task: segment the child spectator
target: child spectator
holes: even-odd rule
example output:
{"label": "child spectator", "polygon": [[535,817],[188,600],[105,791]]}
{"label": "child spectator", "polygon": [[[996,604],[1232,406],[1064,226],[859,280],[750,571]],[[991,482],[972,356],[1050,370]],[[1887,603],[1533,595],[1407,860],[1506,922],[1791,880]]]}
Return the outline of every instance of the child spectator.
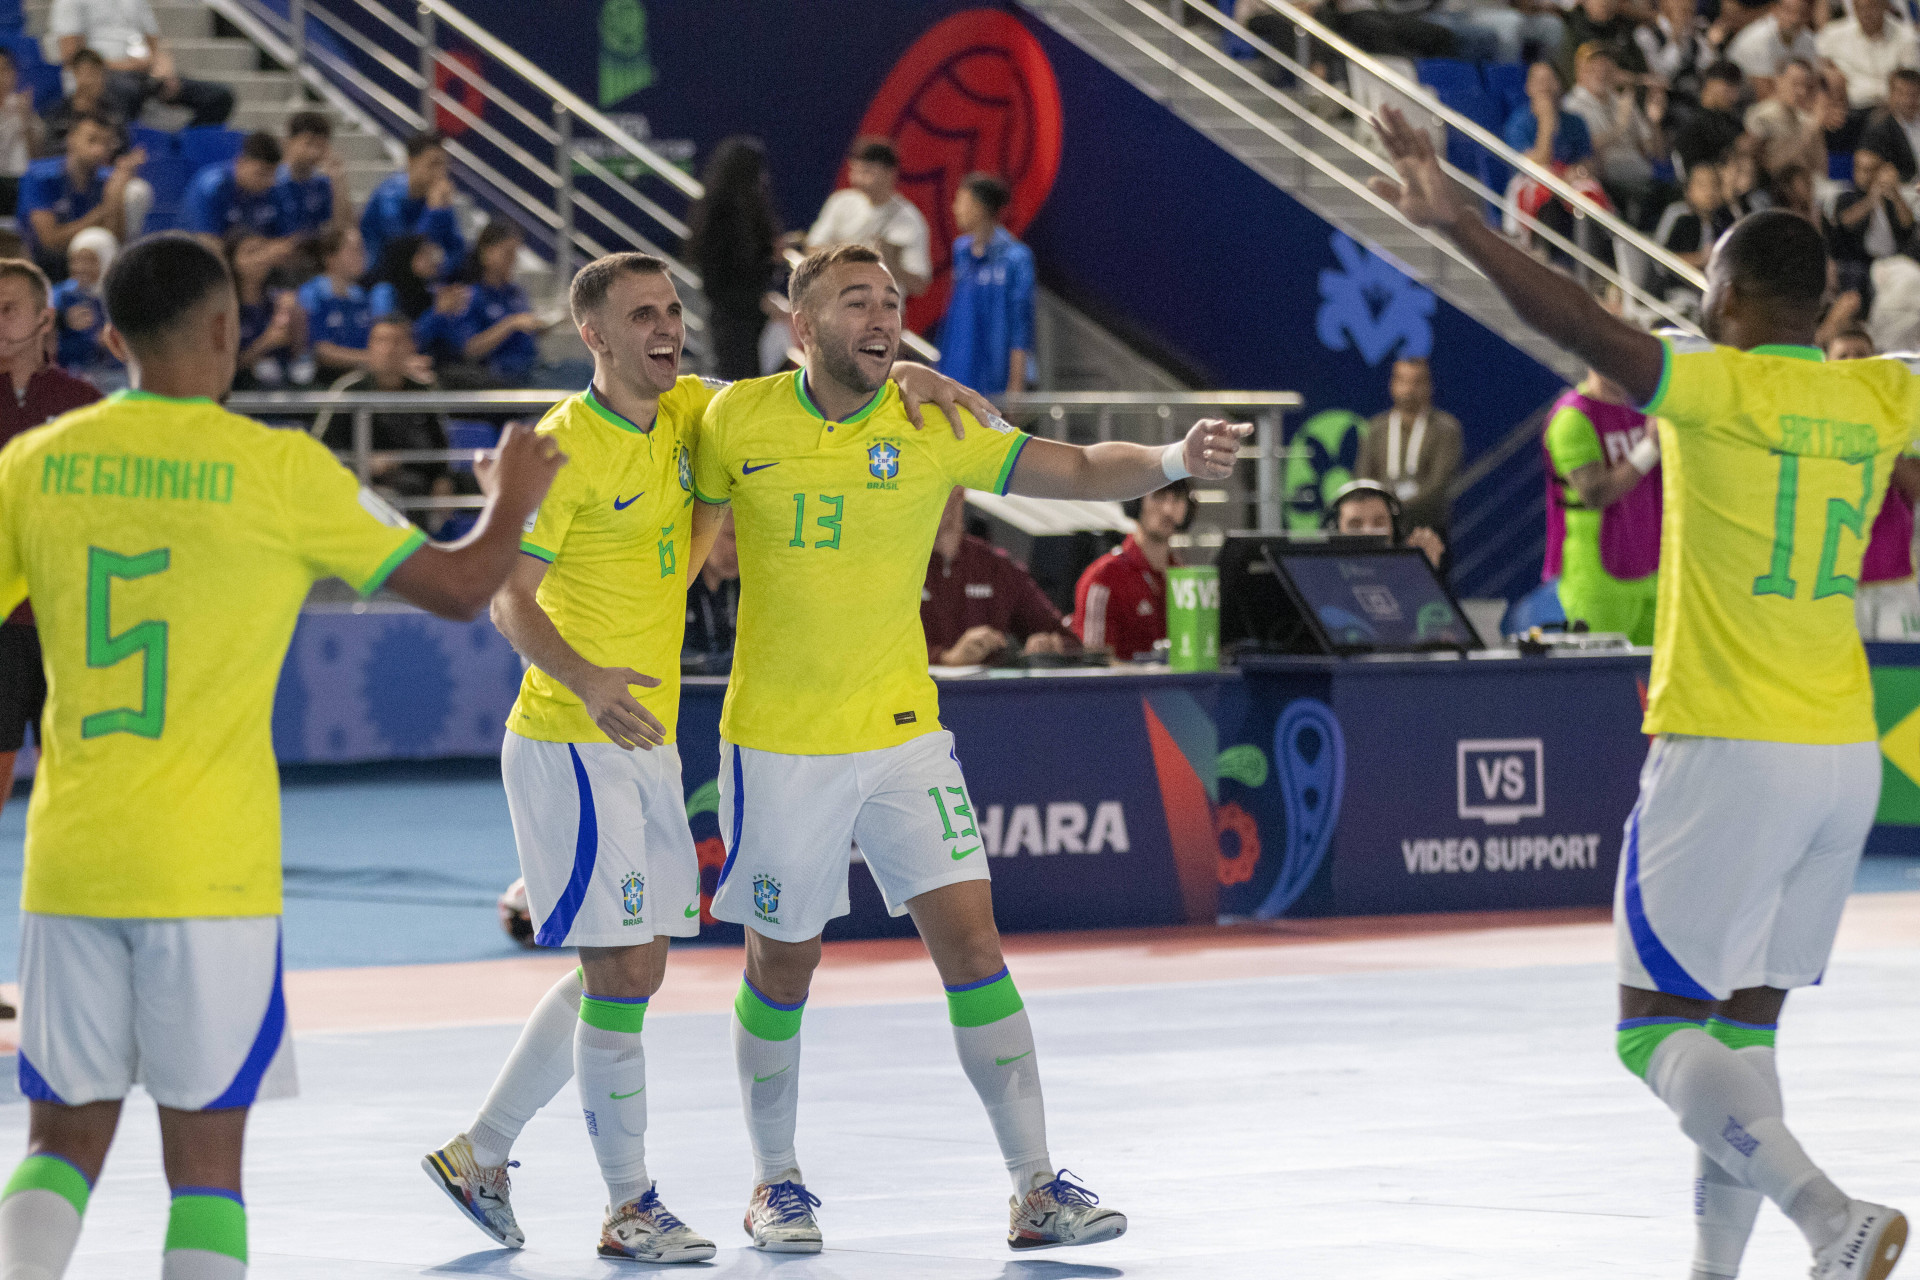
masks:
{"label": "child spectator", "polygon": [[277,139],[269,132],[257,131],[245,137],[239,155],[232,161],[215,163],[200,170],[191,181],[184,196],[183,229],[223,238],[241,228],[284,242],[277,247],[282,257],[292,249],[292,212],[277,189],[282,150]]}
{"label": "child spectator", "polygon": [[331,225],[351,222],[352,214],[351,199],[343,161],[331,147],[332,125],[328,117],[317,111],[307,110],[294,113],[288,120],[288,136],[283,146],[284,162],[278,171],[276,191],[283,204],[285,221],[293,234],[314,235]]}
{"label": "child spectator", "polygon": [[539,354],[535,334],[546,326],[533,312],[527,294],[513,279],[516,258],[522,244],[522,232],[516,223],[497,217],[486,224],[475,243],[472,297],[462,323],[466,335],[461,350],[466,362],[484,366],[492,376],[507,385],[524,384]]}
{"label": "child spectator", "polygon": [[432,238],[443,248],[450,269],[458,268],[466,257],[466,245],[453,208],[454,191],[449,172],[449,161],[440,133],[427,131],[410,136],[406,144],[406,168],[383,181],[370,196],[359,222],[366,253],[377,261],[383,258],[387,242],[398,236],[414,232]]}
{"label": "child spectator", "polygon": [[74,373],[84,374],[118,364],[99,338],[105,323],[105,311],[101,296],[102,281],[117,252],[117,242],[111,233],[100,227],[91,227],[76,233],[67,253],[71,276],[52,288],[49,303],[55,314],[57,339],[56,358],[60,366]]}
{"label": "child spectator", "polygon": [[240,329],[235,388],[241,390],[274,389],[311,384],[316,364],[309,352],[306,317],[293,290],[269,288],[268,282],[279,258],[274,240],[242,227],[230,233],[225,246],[238,297]]}
{"label": "child spectator", "polygon": [[366,292],[358,282],[367,266],[359,232],[350,225],[333,226],[316,243],[323,271],[300,287],[297,297],[305,314],[314,357],[323,372],[333,374],[366,367],[368,361],[367,342],[374,316]]}
{"label": "child spectator", "polygon": [[961,232],[953,247],[953,293],[940,334],[940,371],[964,384],[991,394],[1024,392],[1029,384],[1034,346],[1034,268],[1032,252],[998,223],[1011,195],[1008,186],[1000,178],[976,172],[963,179],[952,209]]}
{"label": "child spectator", "polygon": [[[1654,234],[1656,242],[1690,265],[1703,269],[1714,241],[1731,225],[1732,217],[1727,208],[1724,173],[1720,166],[1700,163],[1688,172],[1683,199],[1670,204],[1663,213]],[[1670,273],[1662,270],[1654,284],[1655,292],[1676,300],[1692,296],[1689,287]]]}
{"label": "child spectator", "polygon": [[400,315],[410,322],[416,321],[433,309],[435,304],[434,288],[444,269],[444,252],[436,242],[419,234],[407,234],[389,243],[373,274],[370,301],[376,316]]}

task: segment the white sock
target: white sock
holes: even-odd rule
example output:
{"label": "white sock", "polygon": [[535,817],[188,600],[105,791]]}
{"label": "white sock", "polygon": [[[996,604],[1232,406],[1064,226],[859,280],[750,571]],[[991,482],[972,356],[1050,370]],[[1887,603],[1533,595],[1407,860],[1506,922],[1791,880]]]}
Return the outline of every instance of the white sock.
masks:
{"label": "white sock", "polygon": [[[0,1200],[0,1280],[54,1280],[63,1275],[80,1236],[82,1213],[69,1196],[43,1185],[21,1185],[21,1175],[17,1173],[4,1200]],[[84,1192],[84,1179],[75,1171],[67,1180]],[[29,1157],[29,1162],[52,1161],[55,1157]],[[74,1168],[65,1161],[57,1162],[69,1171]]]}
{"label": "white sock", "polygon": [[574,1073],[574,1039],[583,987],[579,968],[567,972],[537,1003],[468,1133],[478,1164],[491,1167],[503,1166],[525,1124],[562,1089]]}
{"label": "white sock", "polygon": [[172,1249],[164,1254],[161,1280],[243,1280],[247,1272],[247,1263],[222,1253],[195,1249]]}
{"label": "white sock", "polygon": [[574,1043],[575,1073],[589,1134],[609,1193],[609,1207],[618,1207],[643,1196],[652,1184],[645,1166],[644,1143],[647,1120],[645,1061],[641,1030],[647,999],[598,998],[587,994],[582,998]]}
{"label": "white sock", "polygon": [[1810,1159],[1781,1120],[1782,1109],[1776,1091],[1753,1065],[1698,1027],[1688,1027],[1666,1037],[1654,1051],[1645,1077],[1650,1087],[1678,1116],[1682,1130],[1708,1155],[1783,1210],[1795,1222],[1816,1252],[1838,1237],[1844,1227],[1847,1199]]}
{"label": "white sock", "polygon": [[[1740,1263],[1764,1198],[1702,1152],[1697,1155],[1694,1207],[1696,1227],[1696,1247],[1691,1280],[1725,1280],[1738,1275]],[[1738,1057],[1752,1066],[1770,1088],[1777,1106],[1781,1099],[1772,1045],[1755,1045],[1734,1050]]]}
{"label": "white sock", "polygon": [[1037,1174],[1053,1175],[1046,1135],[1045,1112],[1030,1019],[1006,969],[982,982],[947,989],[953,1032],[961,1064],[984,1104],[1018,1197],[1027,1195]]}
{"label": "white sock", "polygon": [[737,1070],[755,1166],[755,1185],[781,1180],[783,1175],[799,1176],[794,1137],[797,1120],[797,1080],[800,1062],[800,1027],[805,1000],[788,1006],[771,1001],[744,979],[736,998],[731,1030]]}

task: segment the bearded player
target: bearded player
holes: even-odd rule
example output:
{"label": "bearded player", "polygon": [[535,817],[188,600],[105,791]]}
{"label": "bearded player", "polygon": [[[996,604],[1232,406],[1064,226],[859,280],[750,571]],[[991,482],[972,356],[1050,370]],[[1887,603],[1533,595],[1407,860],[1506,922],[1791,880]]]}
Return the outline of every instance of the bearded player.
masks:
{"label": "bearded player", "polygon": [[1165,449],[1113,442],[1084,449],[1028,437],[995,418],[967,421],[963,437],[912,432],[888,373],[901,337],[900,290],[876,253],[860,245],[818,250],[795,269],[790,286],[794,331],[807,356],[803,371],[734,384],[710,405],[696,450],[694,483],[701,503],[733,505],[742,587],[734,663],[722,720],[721,827],[727,850],[712,913],[746,927],[747,971],[735,1003],[734,1048],[756,1169],[745,1226],[761,1249],[817,1252],[822,1237],[794,1150],[801,1020],[826,921],[847,912],[848,853],[856,842],[892,913],[911,914],[945,985],[960,1061],[986,1107],[1013,1182],[1009,1246],[1021,1250],[1113,1239],[1127,1220],[1056,1169],[1048,1150],[1034,1036],[1000,950],[984,853],[951,734],[941,728],[919,615],[919,596],[942,511],[952,486],[1057,498],[1135,498],[1185,476],[1226,477],[1248,426],[1206,421]]}
{"label": "bearded player", "polygon": [[[573,459],[524,532],[519,566],[494,600],[493,621],[528,663],[502,751],[502,772],[538,945],[577,948],[581,964],[542,997],[474,1123],[422,1162],[428,1174],[488,1236],[512,1248],[525,1242],[511,1207],[507,1160],[523,1125],[574,1076],[608,1196],[599,1255],[656,1262],[702,1262],[715,1248],[666,1209],[645,1168],[647,1097],[642,1033],[648,1001],[663,982],[669,938],[696,936],[700,926],[700,871],[688,826],[675,735],[687,587],[717,532],[721,512],[692,500],[691,458],[702,414],[722,384],[679,373],[685,333],[682,304],[662,258],[622,252],[587,264],[570,285],[571,314],[596,364],[591,386],[552,408],[537,429]],[[896,375],[957,420],[953,397],[985,403],[923,366],[902,364]]]}
{"label": "bearded player", "polygon": [[1644,730],[1654,737],[1625,833],[1614,915],[1620,980],[1619,1058],[1673,1111],[1700,1151],[1695,1278],[1735,1276],[1761,1197],[1771,1200],[1799,1227],[1813,1253],[1813,1280],[1882,1280],[1899,1260],[1909,1229],[1900,1211],[1846,1195],[1810,1158],[1784,1124],[1773,1047],[1787,993],[1822,976],[1878,800],[1881,771],[1867,661],[1855,626],[1853,599],[1868,537],[1893,465],[1920,424],[1920,369],[1902,358],[1826,363],[1814,339],[1827,291],[1827,253],[1817,228],[1784,210],[1748,214],[1717,242],[1709,259],[1702,321],[1711,340],[1648,336],[1610,315],[1577,283],[1530,258],[1492,230],[1443,174],[1427,136],[1389,108],[1379,127],[1402,181],[1375,184],[1411,221],[1442,230],[1487,276],[1523,320],[1622,389],[1640,411],[1659,418],[1665,501],[1652,674]]}

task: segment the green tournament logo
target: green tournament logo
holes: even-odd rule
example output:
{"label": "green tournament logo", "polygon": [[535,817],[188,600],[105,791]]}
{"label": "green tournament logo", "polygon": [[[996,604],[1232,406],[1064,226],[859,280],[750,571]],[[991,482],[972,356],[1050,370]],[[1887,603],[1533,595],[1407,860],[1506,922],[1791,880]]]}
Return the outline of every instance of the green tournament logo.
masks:
{"label": "green tournament logo", "polygon": [[604,0],[600,18],[600,62],[599,105],[609,107],[651,86],[656,78],[647,47],[647,15],[640,0]]}

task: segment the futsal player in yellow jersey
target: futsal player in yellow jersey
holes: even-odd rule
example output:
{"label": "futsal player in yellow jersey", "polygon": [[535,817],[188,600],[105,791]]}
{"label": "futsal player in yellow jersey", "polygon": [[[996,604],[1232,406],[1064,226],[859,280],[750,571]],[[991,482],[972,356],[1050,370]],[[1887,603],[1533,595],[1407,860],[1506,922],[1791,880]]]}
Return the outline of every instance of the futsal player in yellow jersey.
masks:
{"label": "futsal player in yellow jersey", "polygon": [[[521,562],[494,602],[494,621],[529,664],[507,726],[502,771],[539,946],[578,948],[582,968],[563,977],[539,1003],[474,1123],[422,1162],[428,1175],[491,1239],[512,1248],[525,1243],[511,1206],[508,1155],[524,1124],[574,1076],[609,1199],[598,1250],[602,1256],[656,1262],[698,1262],[716,1250],[666,1209],[645,1168],[647,1101],[642,1031],[647,1004],[664,979],[668,938],[698,935],[701,890],[675,739],[687,587],[725,515],[692,498],[692,452],[702,415],[721,384],[678,374],[685,334],[680,300],[663,259],[632,252],[605,256],[584,267],[570,284],[571,312],[596,365],[590,388],[555,405],[537,429],[571,458],[524,532]],[[923,366],[903,364],[895,371],[924,397],[949,409],[966,391]]]}
{"label": "futsal player in yellow jersey", "polygon": [[919,620],[919,595],[941,514],[953,485],[1046,497],[1130,499],[1187,474],[1225,478],[1248,427],[1207,420],[1165,450],[1114,442],[1083,449],[1027,437],[996,418],[966,420],[963,438],[911,431],[888,373],[900,338],[900,292],[876,253],[859,245],[818,250],[792,273],[793,330],[807,357],[804,372],[735,383],[709,406],[695,453],[694,488],[700,502],[733,506],[742,588],[734,661],[722,722],[721,825],[727,852],[712,912],[746,927],[748,969],[735,1003],[734,1049],[757,1171],[745,1224],[758,1248],[791,1252],[818,1251],[822,1237],[794,1150],[801,1015],[827,920],[846,912],[848,861],[856,843],[893,913],[911,913],[946,986],[961,1063],[984,1102],[1014,1183],[1009,1243],[1015,1250],[1088,1243],[1120,1235],[1127,1221],[1056,1170],[1049,1155],[1031,1028],[1000,951],[982,846],[951,735],[941,728]]}
{"label": "futsal player in yellow jersey", "polygon": [[54,1277],[64,1273],[129,1087],[137,1078],[159,1105],[165,1172],[173,1190],[163,1280],[233,1280],[247,1269],[240,1147],[248,1108],[257,1099],[291,1092],[295,1081],[280,973],[281,870],[277,777],[270,737],[271,698],[299,610],[314,580],[335,575],[367,594],[384,584],[437,614],[474,617],[514,565],[519,531],[564,459],[548,442],[511,430],[485,480],[498,491],[465,542],[439,550],[302,432],[272,430],[221,409],[238,355],[237,296],[221,258],[183,235],[137,241],[117,259],[105,283],[108,345],[127,364],[134,388],[16,437],[0,456],[0,613],[33,596],[49,683],[40,770],[28,809],[21,956],[21,1089],[31,1101],[29,1152],[0,1197],[0,1276]]}
{"label": "futsal player in yellow jersey", "polygon": [[1787,992],[1820,979],[1877,805],[1880,771],[1868,668],[1853,617],[1856,579],[1892,464],[1920,427],[1920,370],[1897,357],[1825,364],[1813,338],[1827,291],[1827,257],[1818,229],[1784,210],[1749,214],[1719,240],[1709,260],[1702,320],[1709,339],[1648,336],[1612,317],[1572,280],[1536,262],[1491,230],[1440,170],[1428,137],[1389,108],[1378,126],[1402,180],[1375,184],[1411,220],[1443,230],[1484,272],[1526,322],[1629,392],[1660,423],[1665,508],[1653,671],[1644,729],[1655,737],[1625,831],[1614,917],[1620,977],[1619,1056],[1676,1114],[1698,1149],[1694,1280],[1735,1275],[1762,1196],[1793,1219],[1813,1250],[1815,1280],[1883,1280],[1905,1249],[1908,1222],[1898,1210],[1845,1195],[1811,1160],[1785,1126],[1772,1046]]}

